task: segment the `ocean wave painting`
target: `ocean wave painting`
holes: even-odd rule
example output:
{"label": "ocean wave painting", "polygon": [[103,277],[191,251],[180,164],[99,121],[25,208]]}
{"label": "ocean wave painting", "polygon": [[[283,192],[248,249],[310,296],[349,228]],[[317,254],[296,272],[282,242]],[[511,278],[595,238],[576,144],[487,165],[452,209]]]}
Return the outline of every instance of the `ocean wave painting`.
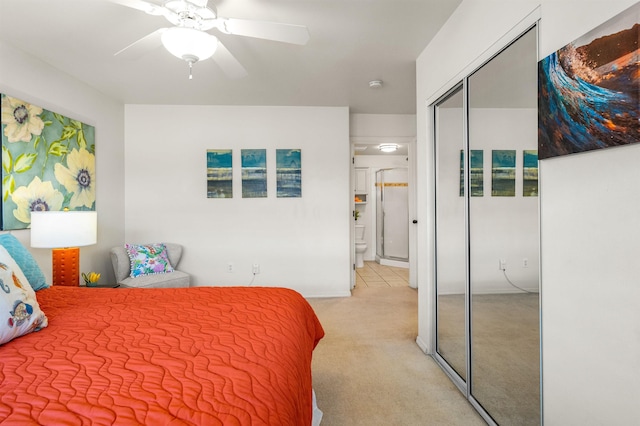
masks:
{"label": "ocean wave painting", "polygon": [[639,110],[640,106],[640,52],[638,44],[640,36],[640,2],[539,62],[538,69],[538,131],[539,159],[617,146],[621,146],[640,142]]}

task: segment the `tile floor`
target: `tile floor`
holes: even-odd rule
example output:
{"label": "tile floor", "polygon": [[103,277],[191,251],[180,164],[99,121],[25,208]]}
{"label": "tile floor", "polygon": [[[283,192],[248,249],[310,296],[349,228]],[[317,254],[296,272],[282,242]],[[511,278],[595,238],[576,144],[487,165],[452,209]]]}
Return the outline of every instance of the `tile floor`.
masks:
{"label": "tile floor", "polygon": [[366,261],[363,268],[356,268],[356,286],[367,287],[400,287],[409,285],[409,269],[382,265],[372,261]]}

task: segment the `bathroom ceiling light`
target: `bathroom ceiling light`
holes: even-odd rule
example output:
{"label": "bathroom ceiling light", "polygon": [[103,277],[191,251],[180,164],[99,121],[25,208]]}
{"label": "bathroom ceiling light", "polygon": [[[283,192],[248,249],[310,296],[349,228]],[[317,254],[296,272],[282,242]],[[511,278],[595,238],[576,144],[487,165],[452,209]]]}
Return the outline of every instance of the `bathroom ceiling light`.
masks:
{"label": "bathroom ceiling light", "polygon": [[383,152],[393,152],[395,151],[400,147],[396,144],[383,144],[379,145],[378,149]]}
{"label": "bathroom ceiling light", "polygon": [[369,82],[369,87],[373,89],[377,89],[382,87],[383,82],[380,80],[373,80]]}

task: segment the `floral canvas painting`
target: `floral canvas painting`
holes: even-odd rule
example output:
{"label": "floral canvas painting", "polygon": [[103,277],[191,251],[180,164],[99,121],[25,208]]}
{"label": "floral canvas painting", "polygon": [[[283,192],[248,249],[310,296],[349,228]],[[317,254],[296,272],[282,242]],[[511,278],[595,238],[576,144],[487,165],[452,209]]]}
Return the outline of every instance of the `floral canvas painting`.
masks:
{"label": "floral canvas painting", "polygon": [[3,230],[25,229],[31,225],[31,211],[95,210],[96,181],[95,170],[95,127],[5,94],[0,94],[1,102],[2,148],[2,203],[1,226]]}
{"label": "floral canvas painting", "polygon": [[538,121],[538,147],[540,159],[599,149],[632,144],[640,142],[639,112],[640,108],[640,63],[639,59],[640,21],[640,2],[595,29],[540,61],[538,67],[538,102],[539,106]]}
{"label": "floral canvas painting", "polygon": [[301,197],[301,149],[276,149],[276,166],[277,188],[277,198],[296,198]]}
{"label": "floral canvas painting", "polygon": [[263,198],[267,196],[266,149],[241,149],[241,156],[242,180],[242,198]]}
{"label": "floral canvas painting", "polygon": [[207,198],[233,198],[232,159],[232,150],[228,149],[222,150],[207,150]]}

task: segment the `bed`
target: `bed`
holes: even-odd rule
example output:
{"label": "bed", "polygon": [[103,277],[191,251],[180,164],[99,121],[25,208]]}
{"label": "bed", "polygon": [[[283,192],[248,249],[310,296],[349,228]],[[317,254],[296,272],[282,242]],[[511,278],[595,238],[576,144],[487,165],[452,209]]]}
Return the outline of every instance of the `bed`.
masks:
{"label": "bed", "polygon": [[163,289],[142,289],[63,287],[57,286],[36,291],[37,301],[48,320],[48,326],[0,345],[0,419],[7,424],[31,424],[260,425],[311,425],[314,411],[311,377],[311,353],[325,332],[309,304],[295,291],[281,288],[235,287],[206,287]]}

